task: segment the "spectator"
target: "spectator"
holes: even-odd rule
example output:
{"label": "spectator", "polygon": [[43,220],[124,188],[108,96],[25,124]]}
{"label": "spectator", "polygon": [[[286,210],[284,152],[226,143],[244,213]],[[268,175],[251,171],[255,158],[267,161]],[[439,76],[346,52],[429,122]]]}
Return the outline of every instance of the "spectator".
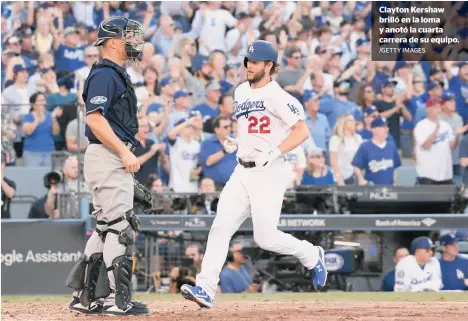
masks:
{"label": "spectator", "polygon": [[[423,94],[422,98],[423,98],[424,102],[431,98],[441,99],[442,95],[442,88],[439,82],[433,81],[429,81],[431,82],[428,82],[426,87],[427,93]],[[416,111],[415,120],[415,124],[419,123],[419,122],[427,117],[427,109],[425,104],[420,104],[417,110]]]}
{"label": "spectator", "polygon": [[159,27],[152,32],[151,38],[150,42],[156,47],[156,52],[162,55],[167,58],[169,55],[169,51],[171,47],[174,40],[174,22],[171,16],[167,15],[162,15],[159,20]]}
{"label": "spectator", "polygon": [[152,207],[148,214],[173,214],[174,210],[171,207],[171,196],[166,194],[164,195],[161,193],[169,193],[170,191],[168,187],[164,185],[161,179],[158,175],[154,174],[150,174],[146,183],[146,187],[152,191],[152,197],[153,195],[152,202],[153,206]]}
{"label": "spectator", "polygon": [[184,90],[177,90],[174,95],[174,108],[170,114],[169,121],[168,130],[171,130],[177,122],[181,119],[188,118],[189,114],[188,110],[190,109],[191,103],[191,98],[192,94]]}
{"label": "spectator", "polygon": [[454,134],[449,124],[444,121],[440,120],[441,104],[440,100],[433,98],[426,102],[428,116],[416,125],[414,131],[416,162],[416,168],[418,176],[418,184],[434,184],[439,185],[452,184],[453,173],[452,164],[452,152],[458,144],[460,134],[466,131],[466,127],[461,128]]}
{"label": "spectator", "polygon": [[179,55],[181,60],[182,66],[186,68],[189,73],[194,74],[193,63],[193,59],[196,55],[197,54],[195,41],[191,38],[187,36],[185,36],[180,39],[176,53]]}
{"label": "spectator", "polygon": [[[395,291],[394,290],[395,284],[395,269],[393,269],[386,274],[383,279],[382,282],[381,286],[380,291],[391,292]],[[395,265],[402,259],[408,256],[409,252],[407,248],[403,247],[400,247],[395,250],[393,258],[393,261]]]}
{"label": "spectator", "polygon": [[[58,72],[67,71],[72,73],[85,66],[84,53],[85,47],[79,44],[79,31],[74,27],[71,26],[64,29],[61,35],[61,29],[52,28],[54,40],[53,49],[54,47],[56,62],[56,71]],[[59,16],[59,21],[64,17]]]}
{"label": "spectator", "polygon": [[36,29],[34,35],[34,40],[36,49],[40,55],[50,52],[52,48],[54,42],[54,38],[51,32],[51,27],[52,23],[51,19],[48,19],[45,15],[41,15],[37,17],[36,25]]}
{"label": "spectator", "polygon": [[192,30],[200,30],[199,45],[199,54],[207,56],[213,51],[216,50],[226,51],[225,40],[226,29],[235,27],[237,20],[226,10],[220,9],[221,3],[220,1],[211,1],[206,3],[202,1],[199,5],[199,10],[195,12],[195,15],[192,24]]}
{"label": "spectator", "polygon": [[[47,194],[43,197],[35,201],[31,206],[28,216],[29,219],[58,219],[59,217],[57,208],[56,193],[58,192],[56,184],[58,182],[55,180],[50,180],[50,172],[44,176],[44,185],[48,190]],[[45,207],[47,203],[49,203],[49,207]]]}
{"label": "spectator", "polygon": [[194,139],[194,128],[195,116],[188,119],[182,119],[176,123],[173,129],[168,133],[169,145],[170,175],[169,173],[170,180],[169,185],[174,192],[179,193],[196,193],[198,189],[197,181],[201,171],[201,167],[199,165],[200,143]]}
{"label": "spectator", "polygon": [[84,55],[85,65],[82,67],[76,70],[76,75],[80,76],[84,80],[86,80],[89,74],[93,64],[99,60],[100,56],[99,50],[98,48],[93,46],[89,46],[84,49]]}
{"label": "spectator", "polygon": [[301,184],[301,180],[304,173],[304,170],[306,166],[306,157],[304,149],[302,146],[298,146],[293,150],[284,155],[288,172],[290,173],[290,178],[287,182],[287,188],[293,188],[296,186]]}
{"label": "spectator", "polygon": [[11,201],[15,195],[16,191],[16,183],[12,180],[8,179],[5,175],[6,157],[5,152],[1,152],[1,178],[2,176],[1,185],[1,219],[7,219],[11,218],[10,213],[10,207]]}
{"label": "spectator", "polygon": [[205,177],[200,181],[199,194],[200,195],[190,196],[192,207],[190,213],[198,215],[211,215],[216,214],[219,198],[215,195],[216,191],[214,182],[210,177]]}
{"label": "spectator", "polygon": [[306,117],[305,123],[309,128],[311,138],[315,146],[327,152],[330,138],[331,132],[328,121],[325,115],[319,112],[319,96],[317,92],[313,91],[306,91],[304,95],[304,106],[307,112]]}
{"label": "spectator", "polygon": [[20,39],[21,51],[21,55],[27,58],[33,66],[37,66],[38,62],[39,53],[35,49],[35,44],[32,37],[33,33],[31,28],[28,25],[24,24],[17,30],[17,34]]}
{"label": "spectator", "polygon": [[350,83],[347,81],[336,80],[334,84],[334,90],[335,98],[325,98],[320,101],[320,105],[319,112],[323,113],[327,118],[329,122],[331,128],[335,126],[335,124],[340,116],[347,114],[352,114],[354,117],[354,119],[360,121],[362,117],[359,107],[355,103],[348,100],[348,96],[350,91]]}
{"label": "spectator", "polygon": [[56,84],[55,78],[55,74],[52,68],[54,65],[54,59],[52,54],[48,53],[45,53],[38,57],[38,64],[37,68],[36,73],[31,76],[28,81],[28,92],[35,93],[39,91],[44,92],[50,92],[55,90]]}
{"label": "spectator", "polygon": [[241,12],[238,16],[236,27],[227,32],[226,37],[226,43],[228,60],[230,63],[234,63],[243,64],[243,58],[246,54],[248,45],[256,40],[259,36],[259,31],[252,26],[251,18],[249,17],[247,13]]}
{"label": "spectator", "polygon": [[143,86],[139,86],[135,89],[135,93],[138,101],[138,105],[139,109],[143,109],[154,103],[155,104],[160,103],[160,91],[158,85],[158,73],[156,69],[150,66],[145,68],[143,72],[144,81]]}
{"label": "spectator", "polygon": [[361,85],[358,95],[357,100],[357,104],[360,106],[363,111],[367,108],[372,106],[376,107],[374,106],[375,96],[375,92],[372,85],[370,84],[366,84],[362,86]]}
{"label": "spectator", "polygon": [[203,121],[205,121],[211,117],[215,117],[219,115],[219,109],[218,105],[221,94],[220,91],[221,87],[217,81],[212,81],[207,84],[205,89],[206,95],[206,103],[201,104],[196,106],[191,110],[195,111],[199,111],[201,113]]}
{"label": "spectator", "polygon": [[234,101],[232,95],[222,95],[219,99],[219,116],[211,117],[206,120],[203,125],[203,130],[206,132],[210,133],[214,133],[214,128],[213,124],[216,117],[219,117],[229,119],[233,116],[233,105]]}
{"label": "spectator", "polygon": [[78,117],[69,122],[66,128],[66,135],[65,133],[66,141],[67,151],[74,154],[79,154],[80,161],[84,162],[84,153],[88,147],[89,143],[88,137],[85,136],[86,116],[85,105],[81,103],[80,107],[80,111],[77,116]]}
{"label": "spectator", "polygon": [[454,234],[447,233],[441,236],[439,240],[442,250],[442,254],[439,260],[441,270],[443,287],[442,290],[449,291],[459,290],[457,291],[468,291],[468,259],[460,257],[459,250],[458,240]]}
{"label": "spectator", "polygon": [[[29,101],[30,96],[28,92],[27,84],[29,76],[27,68],[24,64],[16,64],[12,69],[14,75],[13,84],[9,86],[3,91],[2,98],[2,110],[6,107],[10,109],[15,117],[15,121],[18,125],[21,120],[21,116],[27,114],[29,111],[30,106]],[[19,61],[19,60],[16,59],[12,62]]]}
{"label": "spectator", "polygon": [[307,153],[307,166],[302,177],[300,185],[334,185],[335,179],[333,174],[330,168],[326,165],[325,158],[325,154],[323,150],[319,148],[310,148]]}
{"label": "spectator", "polygon": [[395,283],[394,292],[415,292],[438,291],[443,287],[439,261],[433,257],[433,250],[434,246],[431,240],[427,237],[417,237],[411,244],[411,252],[412,254],[400,260],[397,264],[395,270]]}
{"label": "spectator", "polygon": [[468,185],[468,169],[467,171],[468,163],[468,135],[465,134],[461,139],[460,146],[460,165],[463,170],[462,171],[463,175],[462,180],[462,184],[467,185]]}
{"label": "spectator", "polygon": [[287,61],[287,66],[282,70],[278,74],[276,80],[281,87],[286,91],[295,97],[300,99],[300,89],[296,86],[299,80],[305,72],[301,67],[301,60],[302,56],[300,50],[296,48],[291,48],[293,49],[286,50],[285,54]]}
{"label": "spectator", "polygon": [[58,120],[60,127],[60,133],[55,136],[55,146],[56,150],[61,150],[65,148],[65,134],[68,123],[77,117],[78,109],[76,105],[77,97],[76,93],[71,93],[71,89],[74,88],[74,75],[70,74],[67,72],[62,72],[57,75],[57,80],[58,92],[47,95],[47,109],[50,111],[56,107],[60,106],[63,111],[63,113]]}
{"label": "spectator", "polygon": [[139,182],[143,183],[147,181],[148,177],[152,174],[157,174],[158,172],[159,163],[163,163],[167,162],[167,159],[163,151],[164,151],[166,146],[164,143],[158,144],[154,143],[152,140],[148,139],[149,128],[148,119],[145,117],[139,117],[139,127],[137,132],[136,137],[140,143],[140,145],[136,147],[134,154],[138,158],[140,165],[139,171],[135,173],[135,177]]}
{"label": "spectator", "polygon": [[[443,95],[441,100],[442,104],[442,112],[440,116],[440,119],[450,125],[452,132],[456,133],[459,129],[463,127],[463,121],[459,114],[456,111],[455,100],[454,95],[450,93],[447,93]],[[452,153],[453,175],[458,177],[461,175],[460,160],[459,152],[460,146],[459,141]]]}
{"label": "spectator", "polygon": [[[356,153],[352,162],[355,169],[354,171],[358,179],[359,185],[366,185],[371,182],[374,185],[393,185],[396,178],[396,169],[401,166],[401,162],[396,145],[387,141],[388,135],[388,131],[387,122],[384,118],[379,116],[374,119],[371,124],[372,135],[372,139],[363,142]],[[361,172],[365,170],[365,175]]]}
{"label": "spectator", "polygon": [[468,61],[464,61],[459,63],[459,68],[458,75],[453,75],[451,71],[451,64],[445,61],[447,68],[448,72],[449,84],[449,90],[454,93],[455,97],[456,104],[456,108],[461,117],[462,117],[465,124],[468,122],[468,102],[467,104],[468,96],[468,92],[466,83],[468,82]]}
{"label": "spectator", "polygon": [[226,68],[226,76],[224,80],[220,81],[221,89],[221,95],[225,95],[232,92],[234,88],[235,88],[239,85],[240,81],[239,70],[242,66],[239,64],[228,64]]}
{"label": "spectator", "polygon": [[[371,124],[373,120],[377,117],[379,117],[379,113],[376,107],[375,106],[371,106],[364,109],[363,113],[364,119],[364,126],[360,131],[359,129],[358,133],[362,138],[364,140],[371,140],[372,138]],[[396,145],[396,144],[391,134],[387,135],[387,142],[391,142]]]}
{"label": "spectator", "polygon": [[330,153],[330,162],[338,185],[354,185],[357,183],[352,164],[353,159],[362,142],[362,138],[356,132],[356,121],[352,115],[348,114],[349,115],[344,115],[339,118],[333,130],[333,135],[330,140],[330,145],[329,149]]}
{"label": "spectator", "polygon": [[404,101],[405,98],[403,94],[395,95],[395,89],[396,81],[389,80],[384,83],[382,90],[382,99],[375,101],[374,105],[375,105],[381,116],[387,119],[388,121],[390,133],[394,139],[398,148],[400,148],[400,116],[402,116],[406,119],[410,121],[412,116],[405,106]]}
{"label": "spectator", "polygon": [[417,115],[419,110],[422,109],[426,115],[426,107],[423,99],[425,90],[424,85],[423,79],[419,76],[414,76],[411,82],[408,83],[407,94],[411,99],[405,104],[412,117],[410,121],[403,119],[401,126],[401,137],[400,135],[402,153],[403,157],[412,157],[414,147],[413,146],[413,131],[415,126],[419,120]]}
{"label": "spectator", "polygon": [[[338,58],[342,55],[341,51],[333,54],[333,59],[335,62],[335,66],[336,70],[334,79],[339,79],[346,80],[350,83],[350,87],[349,100],[356,102],[359,106],[363,106],[367,104],[372,104],[374,100],[374,92],[372,86],[364,85],[362,81],[363,68],[366,68],[367,61],[363,60],[355,59],[351,60],[344,70],[344,73],[340,68],[340,62]],[[370,101],[368,100],[373,99]]]}
{"label": "spectator", "polygon": [[221,190],[224,186],[233,172],[237,162],[235,153],[226,154],[223,143],[230,134],[231,130],[231,120],[228,118],[223,118],[218,115],[213,122],[214,131],[215,135],[205,140],[202,144],[200,154],[200,161],[203,171],[204,176],[213,179],[216,185],[216,190]]}
{"label": "spectator", "polygon": [[24,116],[22,128],[25,135],[24,146],[24,166],[49,167],[51,166],[51,157],[52,153],[55,149],[53,135],[58,135],[60,131],[60,127],[57,118],[62,115],[62,108],[57,107],[51,112],[46,112],[46,98],[44,94],[39,92],[32,95],[30,99],[31,108],[30,113]]}
{"label": "spectator", "polygon": [[220,273],[220,281],[222,293],[255,293],[259,292],[260,284],[254,283],[245,264],[245,255],[242,251],[242,245],[238,243],[232,245],[227,258],[227,263]]}
{"label": "spectator", "polygon": [[[185,251],[185,258],[192,262],[191,266],[182,268],[177,266],[172,268],[170,275],[171,275],[171,279],[169,287],[169,293],[174,294],[178,292],[180,288],[180,286],[186,283],[195,284],[195,277],[201,270],[201,265],[203,258],[204,254],[204,250],[201,244],[197,243],[193,243],[188,246]],[[180,273],[185,272],[187,273]]]}
{"label": "spectator", "polygon": [[225,77],[225,69],[227,58],[225,53],[221,51],[217,50],[212,52],[211,51],[209,58],[209,62],[212,67],[212,71],[211,75],[212,79],[218,82],[224,79]]}
{"label": "spectator", "polygon": [[[172,108],[174,95],[177,89],[173,80],[170,76],[166,76],[160,80],[159,86],[160,86],[161,97],[160,101],[166,101],[170,104],[171,110]],[[159,103],[153,103],[148,106],[145,113],[145,105],[142,105],[140,113],[145,114],[149,114],[153,112],[160,112],[162,105]]]}

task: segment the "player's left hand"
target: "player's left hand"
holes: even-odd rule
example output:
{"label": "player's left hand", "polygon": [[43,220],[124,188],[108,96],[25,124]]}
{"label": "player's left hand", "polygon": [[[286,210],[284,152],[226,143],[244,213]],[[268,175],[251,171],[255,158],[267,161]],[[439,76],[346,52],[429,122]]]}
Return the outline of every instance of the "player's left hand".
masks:
{"label": "player's left hand", "polygon": [[269,167],[275,159],[280,158],[281,154],[280,150],[277,148],[265,151],[260,151],[262,150],[254,149],[260,152],[260,154],[256,160],[256,166],[259,167]]}
{"label": "player's left hand", "polygon": [[227,153],[232,153],[237,150],[238,143],[237,140],[238,139],[232,138],[228,136],[224,142],[223,144],[224,148]]}

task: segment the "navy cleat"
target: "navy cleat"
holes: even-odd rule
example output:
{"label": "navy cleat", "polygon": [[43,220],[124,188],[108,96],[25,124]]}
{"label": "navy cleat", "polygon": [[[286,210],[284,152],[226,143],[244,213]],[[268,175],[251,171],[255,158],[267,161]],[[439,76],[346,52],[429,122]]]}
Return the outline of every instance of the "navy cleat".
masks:
{"label": "navy cleat", "polygon": [[325,264],[324,251],[322,247],[318,246],[319,256],[319,257],[318,261],[315,267],[311,270],[312,274],[312,279],[314,287],[318,290],[322,288],[326,285],[327,277],[327,270]]}
{"label": "navy cleat", "polygon": [[197,286],[192,286],[185,284],[181,286],[180,291],[183,297],[188,300],[196,302],[201,308],[211,308],[213,304],[213,301],[209,296],[201,287]]}

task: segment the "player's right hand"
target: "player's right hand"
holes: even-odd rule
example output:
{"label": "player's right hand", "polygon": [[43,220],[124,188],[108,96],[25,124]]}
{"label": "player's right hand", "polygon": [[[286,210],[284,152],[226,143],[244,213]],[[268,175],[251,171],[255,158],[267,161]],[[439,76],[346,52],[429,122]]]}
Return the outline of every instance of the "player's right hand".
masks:
{"label": "player's right hand", "polygon": [[233,138],[232,138],[228,136],[224,142],[223,144],[224,148],[227,153],[232,153],[237,150],[238,143],[237,139]]}
{"label": "player's right hand", "polygon": [[140,166],[139,162],[137,158],[130,150],[126,150],[121,156],[121,159],[125,167],[125,171],[128,173],[134,173],[139,171],[140,167]]}

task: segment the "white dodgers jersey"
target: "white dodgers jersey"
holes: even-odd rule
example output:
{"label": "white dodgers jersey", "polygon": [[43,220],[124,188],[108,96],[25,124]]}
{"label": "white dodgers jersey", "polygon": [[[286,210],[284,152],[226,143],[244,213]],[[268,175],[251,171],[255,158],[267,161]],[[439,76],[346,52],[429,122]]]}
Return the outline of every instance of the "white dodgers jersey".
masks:
{"label": "white dodgers jersey", "polygon": [[272,80],[264,87],[255,89],[250,86],[249,82],[245,82],[238,86],[234,93],[234,115],[237,119],[238,123],[238,147],[237,156],[245,161],[254,161],[259,151],[267,151],[278,147],[288,135],[291,127],[299,121],[305,119],[303,107],[298,100],[289,94],[280,87],[276,81]]}
{"label": "white dodgers jersey", "polygon": [[419,266],[414,255],[409,255],[398,262],[395,269],[395,283],[394,292],[413,292],[434,291],[438,291],[443,287],[440,266],[439,262],[436,258],[432,257],[430,261],[423,267]]}

